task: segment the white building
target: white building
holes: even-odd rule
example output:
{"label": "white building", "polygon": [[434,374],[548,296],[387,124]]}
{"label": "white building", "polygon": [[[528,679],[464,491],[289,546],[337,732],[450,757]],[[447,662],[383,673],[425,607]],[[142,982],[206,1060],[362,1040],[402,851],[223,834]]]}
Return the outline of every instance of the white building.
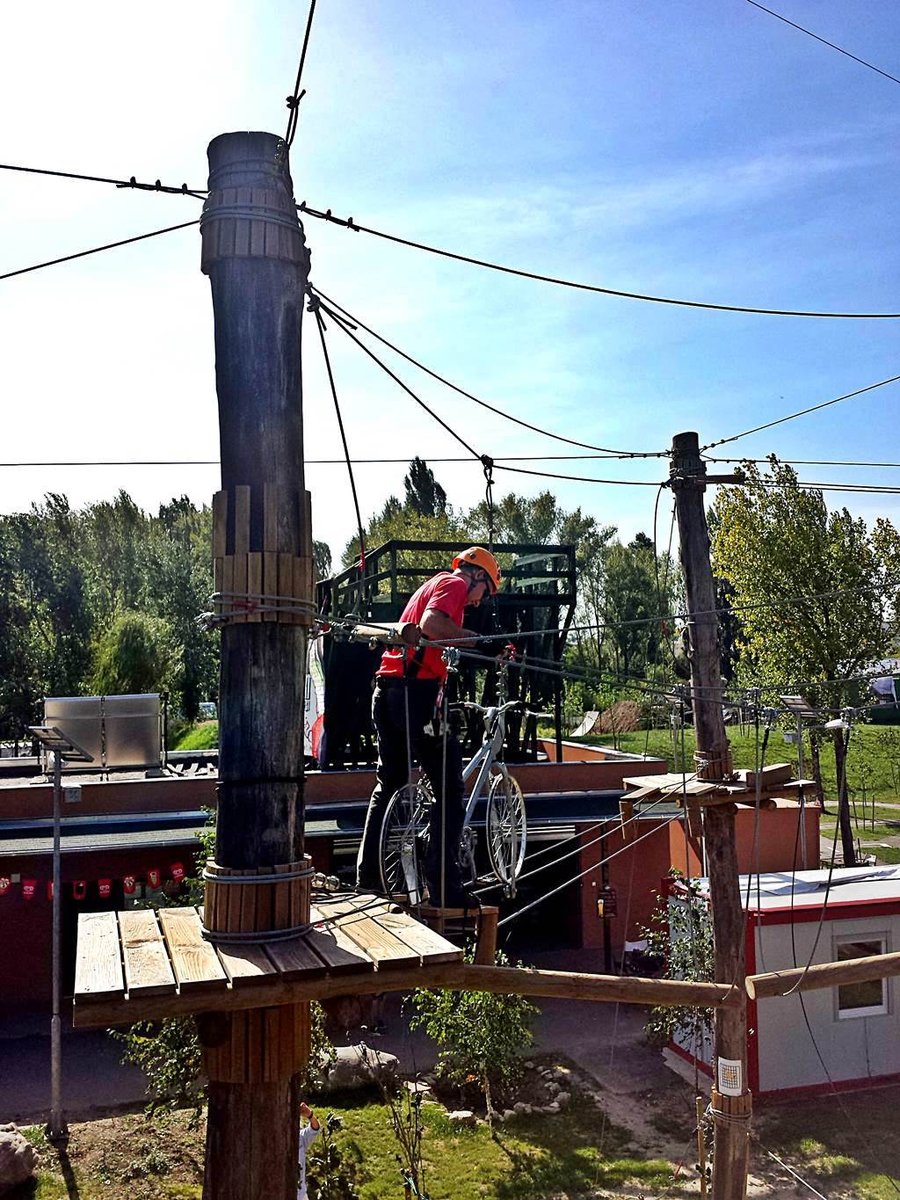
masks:
{"label": "white building", "polygon": [[[832,1086],[850,1089],[900,1080],[900,1019],[896,977],[802,992],[748,1002],[748,1085],[755,1095],[819,1090]],[[833,870],[830,881],[828,870],[741,876],[741,892],[747,916],[746,973],[750,975],[900,951],[900,867],[865,867]],[[694,1063],[692,1047],[685,1044],[670,1047],[680,1057]],[[702,1046],[698,1055],[700,1069],[709,1073],[710,1047]]]}

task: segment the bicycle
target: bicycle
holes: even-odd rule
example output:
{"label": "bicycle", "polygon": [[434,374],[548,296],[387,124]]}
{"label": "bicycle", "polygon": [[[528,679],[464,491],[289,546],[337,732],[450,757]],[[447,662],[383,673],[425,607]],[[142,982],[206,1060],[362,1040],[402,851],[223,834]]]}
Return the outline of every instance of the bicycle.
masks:
{"label": "bicycle", "polygon": [[[488,859],[494,876],[508,898],[515,897],[516,882],[524,861],[527,837],[525,805],[521,787],[498,757],[505,739],[507,713],[516,708],[524,708],[522,701],[516,700],[485,707],[472,702],[461,702],[457,707],[480,713],[486,731],[481,746],[462,772],[464,785],[474,778],[465,809],[459,853],[461,869],[471,884],[478,879],[475,859],[477,835],[470,821],[487,784],[485,828]],[[410,904],[420,904],[424,896],[424,866],[432,807],[435,801],[427,780],[405,786],[394,793],[385,812],[380,835],[380,859],[382,882],[385,893],[392,896],[407,895]]]}

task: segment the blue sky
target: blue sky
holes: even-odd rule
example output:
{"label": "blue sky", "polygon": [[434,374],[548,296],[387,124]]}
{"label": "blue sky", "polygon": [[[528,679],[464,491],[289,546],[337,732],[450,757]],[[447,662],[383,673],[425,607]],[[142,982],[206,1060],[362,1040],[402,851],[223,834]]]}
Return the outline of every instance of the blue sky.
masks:
{"label": "blue sky", "polygon": [[[320,0],[304,75],[307,90],[291,160],[297,198],[388,232],[527,269],[625,290],[754,306],[849,311],[900,311],[896,206],[900,87],[739,0],[487,0]],[[493,404],[567,436],[628,450],[663,451],[680,430],[696,429],[705,443],[899,373],[898,322],[804,320],[685,310],[581,293],[477,270],[307,219],[315,284],[401,347]],[[0,65],[2,162],[203,187],[209,139],[239,127],[282,132],[308,8],[305,2],[111,4],[53,3],[7,13]],[[210,297],[199,267],[199,235],[190,229],[0,283],[4,460],[215,458],[218,452]],[[0,272],[199,216],[198,201],[0,172]],[[357,457],[457,457],[460,447],[334,332],[331,349],[351,450]],[[899,384],[735,443],[729,454],[900,461],[895,418]],[[55,489],[80,504],[126,489],[147,509],[181,492],[206,501],[218,485],[216,468],[5,468],[0,468],[0,512],[17,511]],[[780,0],[777,11],[899,76],[900,8],[891,0]],[[556,454],[566,449],[494,417],[403,367],[399,372],[482,454]],[[567,508],[579,505],[629,535],[652,524],[653,488],[555,482],[497,472],[498,487],[531,493],[549,485]],[[308,457],[339,458],[339,439],[312,326],[306,323],[305,414]],[[354,527],[346,473],[338,466],[310,466],[315,532],[339,552]],[[660,482],[664,460],[533,463],[533,467],[626,481]],[[404,467],[360,465],[356,478],[366,514],[400,489]],[[433,464],[454,505],[474,504],[484,491],[478,464]],[[799,467],[801,479],[895,484],[900,471]],[[864,517],[897,516],[896,497],[828,494]]]}

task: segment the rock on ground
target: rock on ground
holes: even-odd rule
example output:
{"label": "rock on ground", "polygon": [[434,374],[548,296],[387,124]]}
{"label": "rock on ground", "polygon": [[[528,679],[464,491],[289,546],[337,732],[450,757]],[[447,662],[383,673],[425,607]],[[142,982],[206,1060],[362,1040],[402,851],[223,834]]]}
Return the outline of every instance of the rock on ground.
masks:
{"label": "rock on ground", "polygon": [[25,1182],[34,1174],[38,1156],[34,1148],[13,1124],[0,1126],[0,1195]]}
{"label": "rock on ground", "polygon": [[385,1081],[394,1079],[398,1073],[399,1061],[396,1056],[370,1047],[363,1042],[355,1045],[336,1048],[336,1059],[328,1075],[327,1090],[336,1090],[361,1086],[370,1083],[373,1079]]}

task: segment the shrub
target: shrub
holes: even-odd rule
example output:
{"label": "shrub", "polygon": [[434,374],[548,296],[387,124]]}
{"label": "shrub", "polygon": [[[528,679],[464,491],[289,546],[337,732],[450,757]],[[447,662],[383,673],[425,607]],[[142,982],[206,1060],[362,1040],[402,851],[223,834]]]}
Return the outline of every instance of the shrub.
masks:
{"label": "shrub", "polygon": [[[489,1121],[494,1114],[493,1093],[510,1091],[522,1073],[522,1051],[534,1041],[531,1025],[539,1010],[519,994],[499,994],[483,992],[416,989],[410,998],[413,1012],[409,1027],[423,1029],[438,1047],[437,1075],[462,1088],[469,1084],[477,1084],[483,1095]],[[509,959],[499,950],[495,960],[497,965],[509,966]],[[470,952],[466,960],[473,961]]]}

